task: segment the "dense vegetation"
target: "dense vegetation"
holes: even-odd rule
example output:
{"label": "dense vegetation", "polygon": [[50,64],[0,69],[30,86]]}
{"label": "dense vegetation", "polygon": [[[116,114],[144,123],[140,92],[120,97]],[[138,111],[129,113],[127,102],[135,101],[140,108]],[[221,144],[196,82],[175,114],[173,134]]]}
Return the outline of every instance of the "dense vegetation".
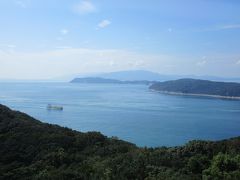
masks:
{"label": "dense vegetation", "polygon": [[0,179],[37,179],[42,180],[55,179],[59,180],[64,179],[144,179],[148,180],[161,179],[224,179],[240,179],[240,138],[235,138],[218,142],[202,141],[193,141],[181,147],[174,147],[168,148],[164,147],[156,148],[139,148],[132,144],[113,138],[108,138],[97,132],[82,133],[58,126],[40,122],[23,113],[13,111],[6,107],[0,105]]}
{"label": "dense vegetation", "polygon": [[76,78],[71,81],[71,83],[99,83],[116,84],[145,84],[147,85],[153,83],[153,81],[142,80],[140,81],[125,81],[113,79],[109,79],[96,77],[88,77],[84,78]]}
{"label": "dense vegetation", "polygon": [[225,96],[236,97],[240,97],[240,83],[221,82],[217,82],[205,80],[189,79],[180,79],[178,80],[170,81],[154,83],[154,84],[150,86],[150,89],[161,91],[173,92],[182,93],[201,94],[214,95]]}

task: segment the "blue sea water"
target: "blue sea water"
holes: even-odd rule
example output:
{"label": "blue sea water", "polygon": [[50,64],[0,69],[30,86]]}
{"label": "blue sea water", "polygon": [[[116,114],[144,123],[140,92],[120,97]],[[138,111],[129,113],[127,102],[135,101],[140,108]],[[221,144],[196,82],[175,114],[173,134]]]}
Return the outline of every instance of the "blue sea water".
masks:
{"label": "blue sea water", "polygon": [[[56,124],[84,132],[89,131],[99,131],[105,135],[110,136],[116,136],[121,139],[126,140],[141,146],[155,147],[158,146],[171,146],[182,145],[191,140],[199,139],[206,140],[218,140],[232,137],[240,135],[240,101],[234,100],[225,100],[212,98],[183,96],[166,95],[150,91],[147,86],[143,85],[102,84],[82,84],[60,83],[0,83],[0,103],[9,106],[10,108],[24,112],[44,122]],[[64,107],[64,111],[48,111],[46,108],[47,104],[58,104]]]}

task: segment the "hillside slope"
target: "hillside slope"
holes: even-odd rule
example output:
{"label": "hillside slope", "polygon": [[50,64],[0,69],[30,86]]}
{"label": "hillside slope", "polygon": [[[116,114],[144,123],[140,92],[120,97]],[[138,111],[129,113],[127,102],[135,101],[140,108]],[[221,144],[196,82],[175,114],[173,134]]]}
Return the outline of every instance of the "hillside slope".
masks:
{"label": "hillside slope", "polygon": [[0,105],[0,179],[100,179],[198,179],[211,179],[214,177],[217,179],[240,179],[240,138],[235,138],[218,142],[200,141],[194,141],[190,142],[184,146],[168,148],[164,147],[156,148],[139,148],[132,144],[113,138],[109,138],[97,132],[82,133],[58,126],[42,123],[23,113],[11,110],[4,106]]}

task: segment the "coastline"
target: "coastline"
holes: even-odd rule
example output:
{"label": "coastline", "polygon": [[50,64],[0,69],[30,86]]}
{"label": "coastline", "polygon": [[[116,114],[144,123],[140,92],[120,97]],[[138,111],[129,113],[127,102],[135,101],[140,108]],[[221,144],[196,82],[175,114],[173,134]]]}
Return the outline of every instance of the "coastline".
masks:
{"label": "coastline", "polygon": [[152,89],[150,89],[151,91],[160,93],[165,94],[171,95],[186,96],[196,96],[207,97],[214,98],[223,99],[236,100],[240,100],[240,97],[229,96],[213,95],[207,94],[203,94],[187,93],[176,92],[168,91],[163,91]]}

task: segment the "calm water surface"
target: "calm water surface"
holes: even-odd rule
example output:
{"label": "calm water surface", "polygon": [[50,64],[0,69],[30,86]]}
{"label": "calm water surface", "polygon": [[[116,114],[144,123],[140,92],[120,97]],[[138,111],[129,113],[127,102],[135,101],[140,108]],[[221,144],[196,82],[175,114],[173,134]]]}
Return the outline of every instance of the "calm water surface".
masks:
{"label": "calm water surface", "polygon": [[[117,136],[122,139],[132,142],[140,146],[170,146],[181,145],[190,140],[198,139],[209,140],[217,140],[236,136],[240,136],[240,101],[209,98],[164,95],[159,93],[149,91],[147,86],[141,85],[94,84],[49,83],[0,83],[0,103],[29,114],[34,117],[44,122],[57,124],[81,131],[99,131],[108,136]],[[46,107],[48,103],[53,104],[58,104],[64,107],[64,111],[47,111]]]}

